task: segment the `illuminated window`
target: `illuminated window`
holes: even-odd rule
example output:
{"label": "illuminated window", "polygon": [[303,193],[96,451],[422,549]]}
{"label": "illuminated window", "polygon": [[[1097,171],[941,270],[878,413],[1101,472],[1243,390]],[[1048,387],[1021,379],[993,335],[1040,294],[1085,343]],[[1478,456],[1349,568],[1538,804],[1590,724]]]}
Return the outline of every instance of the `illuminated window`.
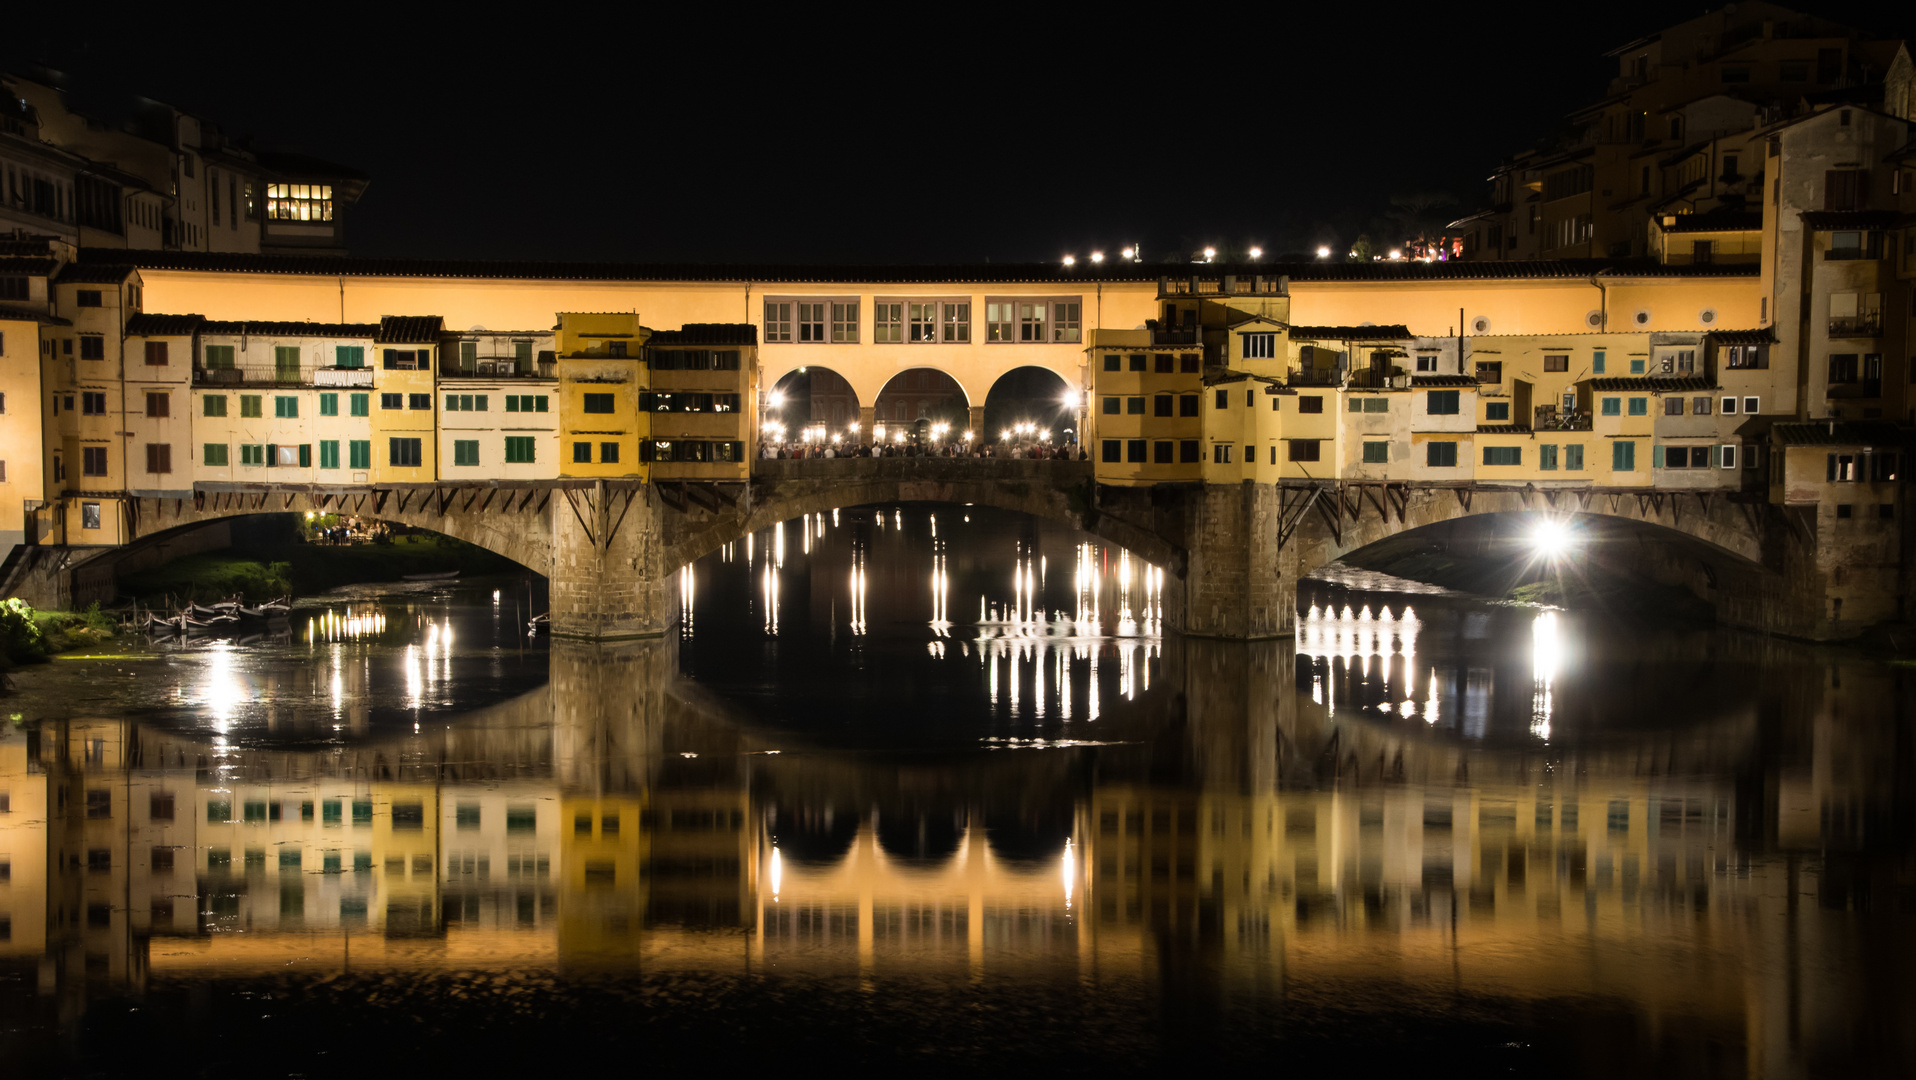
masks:
{"label": "illuminated window", "polygon": [[880,302],[874,304],[874,342],[879,343],[898,343],[903,341],[903,332],[904,304],[900,302]]}
{"label": "illuminated window", "polygon": [[765,339],[768,343],[775,342],[788,342],[792,340],[791,331],[791,302],[768,302],[765,306]]}
{"label": "illuminated window", "polygon": [[1053,307],[1053,340],[1057,342],[1074,343],[1080,341],[1081,331],[1080,323],[1081,303],[1068,301],[1056,303]]}
{"label": "illuminated window", "polygon": [[949,343],[967,343],[970,339],[970,304],[965,302],[943,304],[942,327],[942,341]]}
{"label": "illuminated window", "polygon": [[1275,357],[1275,332],[1269,333],[1241,333],[1244,359],[1271,359]]}
{"label": "illuminated window", "polygon": [[987,310],[987,342],[1007,342],[1016,340],[1016,305],[1009,302],[988,302],[986,306]]}
{"label": "illuminated window", "polygon": [[802,302],[797,304],[798,340],[802,342],[824,342],[828,304],[821,302]]}
{"label": "illuminated window", "polygon": [[859,304],[855,301],[850,302],[833,302],[831,306],[832,312],[832,343],[857,343],[859,339]]}
{"label": "illuminated window", "polygon": [[1044,302],[1032,303],[1027,302],[1018,305],[1019,330],[1019,340],[1025,342],[1046,342],[1045,324],[1048,318],[1050,305]]}
{"label": "illuminated window", "polygon": [[332,188],[326,184],[267,184],[267,216],[269,220],[294,221],[332,221],[334,212]]}
{"label": "illuminated window", "polygon": [[934,302],[917,303],[908,303],[909,313],[909,341],[916,343],[928,343],[936,341],[938,325],[938,304]]}

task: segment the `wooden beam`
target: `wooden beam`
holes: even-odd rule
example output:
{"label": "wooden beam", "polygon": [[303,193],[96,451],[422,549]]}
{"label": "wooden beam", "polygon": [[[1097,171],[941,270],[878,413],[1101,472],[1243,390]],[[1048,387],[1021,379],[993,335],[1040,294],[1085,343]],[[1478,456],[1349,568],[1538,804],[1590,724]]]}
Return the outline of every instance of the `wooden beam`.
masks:
{"label": "wooden beam", "polygon": [[561,489],[570,508],[582,530],[586,535],[589,542],[596,548],[598,543],[592,532],[591,528],[581,511],[571,488]]}

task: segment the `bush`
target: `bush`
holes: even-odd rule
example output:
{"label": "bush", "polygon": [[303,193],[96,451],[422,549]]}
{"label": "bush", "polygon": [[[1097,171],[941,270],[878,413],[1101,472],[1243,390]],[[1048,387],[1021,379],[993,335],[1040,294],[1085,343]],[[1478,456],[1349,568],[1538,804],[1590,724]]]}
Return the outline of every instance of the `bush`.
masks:
{"label": "bush", "polygon": [[0,647],[10,663],[17,664],[45,661],[48,657],[48,644],[36,611],[31,605],[17,598],[8,598],[0,607]]}

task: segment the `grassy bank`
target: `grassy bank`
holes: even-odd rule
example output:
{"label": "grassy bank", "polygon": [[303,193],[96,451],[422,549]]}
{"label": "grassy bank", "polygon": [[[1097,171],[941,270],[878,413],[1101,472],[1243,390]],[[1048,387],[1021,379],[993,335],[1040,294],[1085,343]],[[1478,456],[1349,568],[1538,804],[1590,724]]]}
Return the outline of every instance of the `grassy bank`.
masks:
{"label": "grassy bank", "polygon": [[308,595],[348,584],[395,581],[412,574],[458,571],[471,575],[521,571],[516,563],[475,546],[443,536],[418,535],[395,538],[391,543],[336,546],[286,542],[185,556],[158,567],[120,578],[120,592],[147,607],[192,600],[203,603],[238,594],[250,603],[284,595]]}
{"label": "grassy bank", "polygon": [[47,661],[52,655],[72,650],[92,648],[115,638],[120,626],[115,617],[102,613],[96,603],[83,611],[73,612],[35,609],[16,597],[0,604],[0,668]]}
{"label": "grassy bank", "polygon": [[1684,588],[1647,581],[1601,568],[1587,560],[1576,559],[1560,564],[1533,559],[1521,551],[1493,554],[1463,553],[1447,544],[1411,535],[1387,539],[1344,558],[1346,564],[1493,599],[1614,613],[1710,620],[1714,614],[1711,606]]}

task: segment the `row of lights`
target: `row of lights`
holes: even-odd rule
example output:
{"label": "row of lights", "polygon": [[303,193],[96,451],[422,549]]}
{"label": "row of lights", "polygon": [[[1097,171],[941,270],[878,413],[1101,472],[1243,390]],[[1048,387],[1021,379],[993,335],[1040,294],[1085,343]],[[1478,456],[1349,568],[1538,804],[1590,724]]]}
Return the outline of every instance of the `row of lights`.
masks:
{"label": "row of lights", "polygon": [[[1122,250],[1121,257],[1126,261],[1136,262],[1141,260],[1141,249],[1136,247],[1128,247]],[[1217,254],[1217,249],[1207,246],[1202,251],[1202,261],[1206,263],[1213,262]],[[1093,251],[1088,257],[1089,262],[1095,265],[1103,263],[1106,257],[1102,251]],[[1333,250],[1328,246],[1320,246],[1315,250],[1318,259],[1329,259]],[[1390,261],[1403,261],[1406,257],[1402,251],[1393,249],[1387,256],[1381,258]],[[1253,246],[1248,251],[1248,257],[1252,260],[1262,259],[1263,251],[1260,247]],[[1063,257],[1062,262],[1065,267],[1075,266],[1078,261],[1076,255],[1068,254]]]}

